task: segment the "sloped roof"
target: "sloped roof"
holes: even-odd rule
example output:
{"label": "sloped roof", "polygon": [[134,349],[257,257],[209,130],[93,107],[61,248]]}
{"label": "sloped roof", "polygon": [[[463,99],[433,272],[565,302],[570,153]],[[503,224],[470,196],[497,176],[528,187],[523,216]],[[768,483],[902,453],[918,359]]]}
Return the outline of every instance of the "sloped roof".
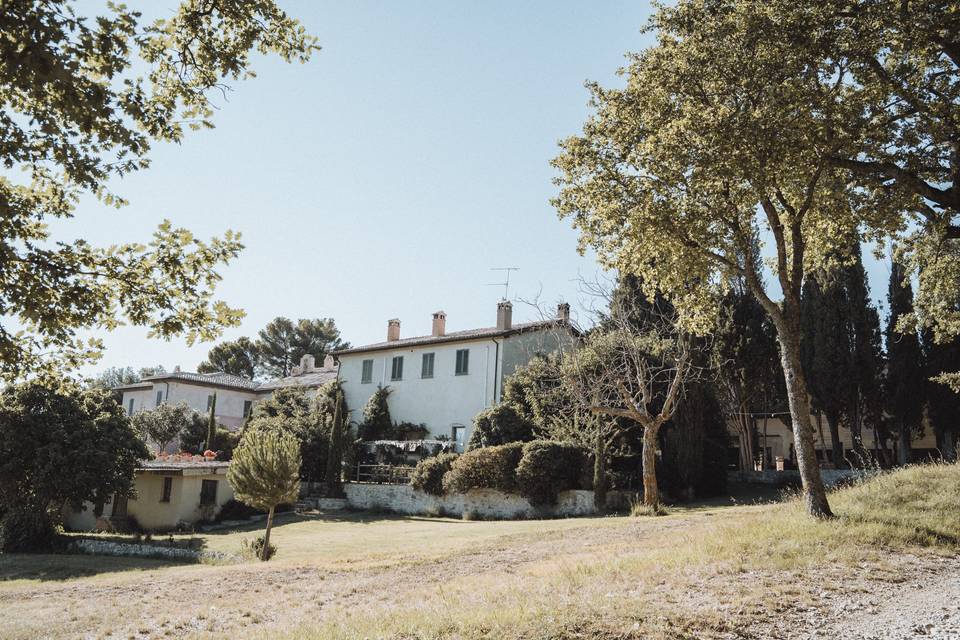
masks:
{"label": "sloped roof", "polygon": [[115,387],[117,391],[149,388],[154,382],[178,381],[216,387],[232,389],[256,393],[269,392],[282,387],[299,386],[309,388],[317,387],[337,378],[337,367],[331,368],[319,368],[305,374],[269,380],[259,383],[242,377],[221,372],[209,373],[201,373],[177,371],[148,377],[137,383]]}
{"label": "sloped roof", "polygon": [[551,319],[545,320],[515,324],[509,329],[501,329],[493,327],[458,331],[447,333],[442,336],[420,336],[376,343],[334,351],[330,353],[335,356],[384,350],[390,350],[416,346],[501,337],[528,332],[560,327],[575,331],[567,321]]}
{"label": "sloped roof", "polygon": [[295,376],[290,376],[266,381],[259,384],[256,389],[257,393],[272,391],[279,388],[295,386],[300,386],[309,388],[318,387],[336,379],[338,370],[335,366],[330,368],[320,368],[307,373]]}

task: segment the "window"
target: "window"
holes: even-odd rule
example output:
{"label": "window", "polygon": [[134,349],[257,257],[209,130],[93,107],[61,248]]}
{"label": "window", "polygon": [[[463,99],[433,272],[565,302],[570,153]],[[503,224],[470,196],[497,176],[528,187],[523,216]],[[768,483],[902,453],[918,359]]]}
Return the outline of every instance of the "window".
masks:
{"label": "window", "polygon": [[422,357],[422,365],[421,378],[432,378],[434,375],[434,371],[435,353],[425,353]]}
{"label": "window", "polygon": [[452,439],[455,444],[455,451],[462,452],[464,447],[465,433],[465,426],[461,425],[453,425],[452,430]]}
{"label": "window", "polygon": [[163,477],[162,496],[161,494],[160,502],[164,502],[167,503],[171,501],[172,489],[172,477]]}
{"label": "window", "polygon": [[455,371],[456,375],[464,375],[468,374],[469,368],[469,349],[461,349],[456,351],[456,367]]}
{"label": "window", "polygon": [[372,359],[362,360],[361,384],[367,384],[372,382],[373,370],[373,365],[374,361]]}
{"label": "window", "polygon": [[158,407],[162,404],[163,400],[163,393],[162,391],[158,391],[156,395],[156,405],[154,405]]}
{"label": "window", "polygon": [[252,401],[248,400],[244,401],[243,410],[243,417],[247,417],[250,415],[252,408]]}
{"label": "window", "polygon": [[129,401],[128,406],[128,415],[133,415],[134,409],[134,400],[132,397]]}
{"label": "window", "polygon": [[200,506],[216,505],[216,498],[218,486],[218,480],[202,480],[200,499]]}
{"label": "window", "polygon": [[207,401],[206,410],[209,411],[213,407],[214,399],[215,395],[208,395],[207,397]]}
{"label": "window", "polygon": [[397,381],[398,380],[402,380],[403,372],[403,356],[397,356],[392,359],[391,380]]}

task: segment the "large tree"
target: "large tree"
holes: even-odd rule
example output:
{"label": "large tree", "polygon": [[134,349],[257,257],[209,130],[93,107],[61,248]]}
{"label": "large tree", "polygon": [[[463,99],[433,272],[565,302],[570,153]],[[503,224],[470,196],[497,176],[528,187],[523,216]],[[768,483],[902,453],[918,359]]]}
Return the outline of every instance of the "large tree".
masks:
{"label": "large tree", "polygon": [[119,178],[147,167],[153,142],[181,142],[186,128],[210,127],[215,98],[228,88],[226,83],[251,75],[250,52],[274,53],[286,60],[306,61],[318,46],[302,27],[270,1],[185,0],[172,11],[149,21],[121,4],[108,4],[101,15],[89,18],[78,15],[71,1],[7,2],[0,13],[0,157],[5,169],[0,179],[0,208],[3,212],[0,294],[4,320],[0,330],[0,376],[10,379],[32,373],[69,369],[96,358],[103,347],[98,340],[82,341],[77,332],[84,329],[112,329],[122,321],[150,328],[151,335],[166,338],[184,334],[189,342],[216,337],[223,326],[235,325],[243,314],[212,298],[220,267],[236,257],[242,246],[232,231],[206,242],[164,220],[147,241],[97,248],[80,239],[53,239],[47,223],[72,216],[79,199],[93,197],[106,207],[127,204],[115,190]]}
{"label": "large tree", "polygon": [[127,494],[132,490],[135,469],[139,461],[148,457],[148,451],[131,428],[130,421],[118,403],[103,389],[82,390],[68,383],[53,389],[48,385],[33,382],[6,387],[0,395],[0,538],[0,551],[41,549],[52,542],[54,521],[66,504],[81,510],[86,501],[100,506],[115,493]]}
{"label": "large tree", "polygon": [[[847,152],[854,142],[844,127],[856,110],[840,99],[847,90],[848,70],[831,56],[837,32],[828,25],[834,9],[816,3],[685,0],[657,11],[650,27],[658,32],[658,44],[630,58],[623,90],[590,85],[595,113],[585,125],[583,134],[565,140],[554,164],[560,170],[557,210],[581,231],[581,248],[594,247],[604,265],[642,275],[649,294],[658,289],[675,304],[688,328],[707,333],[715,321],[719,289],[733,278],[741,278],[772,320],[777,332],[790,407],[798,465],[808,512],[818,516],[832,515],[815,456],[807,382],[800,363],[801,290],[805,276],[818,269],[828,269],[848,237],[860,237],[866,227],[878,233],[898,229],[901,218],[888,209],[863,208],[849,192],[832,158]],[[767,293],[758,266],[757,237],[769,243],[772,271],[781,297]]]}
{"label": "large tree", "polygon": [[241,337],[234,341],[224,341],[211,348],[206,359],[198,365],[197,371],[201,373],[209,373],[222,372],[246,378],[252,380],[255,376],[256,370],[259,363],[259,352],[255,343],[246,337]]}
{"label": "large tree", "polygon": [[326,354],[337,349],[349,347],[349,343],[343,342],[333,318],[301,319],[295,323],[286,317],[277,317],[260,330],[256,344],[260,360],[260,366],[266,374],[282,377],[288,376],[304,355],[313,355],[318,362],[323,360]]}
{"label": "large tree", "polygon": [[900,319],[913,311],[913,297],[911,284],[907,278],[905,269],[897,260],[892,265],[888,291],[889,316],[887,320],[886,335],[887,364],[885,380],[885,408],[893,423],[898,436],[897,448],[899,464],[907,464],[910,460],[911,443],[914,433],[922,432],[923,424],[925,382],[923,356],[919,337],[915,331],[900,332]]}
{"label": "large tree", "polygon": [[326,475],[325,471],[329,456],[331,421],[327,420],[317,401],[311,400],[302,387],[285,387],[276,390],[270,397],[254,404],[251,416],[242,429],[242,437],[246,437],[248,433],[259,431],[280,431],[295,438],[300,447],[301,466],[300,475],[303,480],[314,482],[324,479]]}
{"label": "large tree", "polygon": [[164,453],[170,444],[178,441],[181,435],[187,431],[195,419],[202,420],[185,402],[175,404],[163,403],[152,409],[144,410],[137,413],[132,417],[132,424],[134,429],[141,437],[145,443],[152,443],[156,445],[160,453]]}
{"label": "large tree", "polygon": [[948,461],[955,461],[957,457],[956,441],[960,432],[960,394],[954,392],[936,378],[946,372],[955,370],[960,359],[960,337],[947,342],[938,342],[933,339],[932,332],[928,330],[922,333],[925,362],[927,366],[927,405],[929,421],[937,437],[937,444],[943,458]]}

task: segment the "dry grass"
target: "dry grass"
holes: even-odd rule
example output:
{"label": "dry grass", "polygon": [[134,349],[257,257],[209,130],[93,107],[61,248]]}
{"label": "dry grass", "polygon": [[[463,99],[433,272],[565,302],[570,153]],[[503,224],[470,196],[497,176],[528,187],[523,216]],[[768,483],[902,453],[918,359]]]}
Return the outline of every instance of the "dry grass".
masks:
{"label": "dry grass", "polygon": [[[542,521],[488,522],[358,515],[286,521],[274,530],[280,554],[274,562],[225,566],[164,566],[157,562],[61,556],[0,556],[0,637],[135,637],[439,638],[716,637],[733,634],[821,602],[822,594],[874,588],[877,580],[898,580],[933,554],[956,554],[960,546],[960,466],[940,466],[908,468],[832,494],[837,519],[817,522],[804,515],[797,501],[759,506],[697,509],[672,508],[669,515],[657,518],[620,517]],[[209,549],[230,550],[253,530],[203,536]]]}

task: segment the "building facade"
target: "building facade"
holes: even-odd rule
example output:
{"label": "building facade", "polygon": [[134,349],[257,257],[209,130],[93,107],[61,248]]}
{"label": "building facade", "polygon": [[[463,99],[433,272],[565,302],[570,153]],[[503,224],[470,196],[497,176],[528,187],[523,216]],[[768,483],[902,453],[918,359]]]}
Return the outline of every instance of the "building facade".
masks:
{"label": "building facade", "polygon": [[504,301],[498,304],[496,326],[453,332],[446,332],[446,315],[442,310],[433,314],[431,335],[401,338],[399,319],[388,320],[386,341],[337,351],[332,354],[339,366],[339,374],[352,422],[360,424],[363,407],[378,387],[389,387],[388,404],[392,421],[426,425],[431,438],[451,438],[461,451],[470,436],[474,415],[500,400],[504,379],[536,356],[554,352],[573,337],[568,305],[560,304],[556,318],[535,322],[513,324],[511,303]]}

